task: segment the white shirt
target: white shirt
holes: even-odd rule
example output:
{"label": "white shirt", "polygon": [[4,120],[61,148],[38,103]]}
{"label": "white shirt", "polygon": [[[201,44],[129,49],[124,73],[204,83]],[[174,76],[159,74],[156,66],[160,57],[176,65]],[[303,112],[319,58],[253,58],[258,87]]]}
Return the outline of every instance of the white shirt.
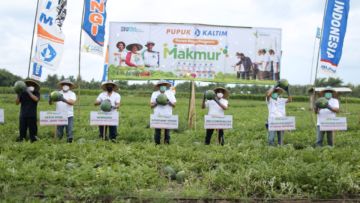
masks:
{"label": "white shirt", "polygon": [[[172,109],[173,107],[168,104],[166,105],[158,105],[155,107],[154,108],[154,114],[157,115],[172,115]],[[175,103],[176,101],[176,99],[174,94],[171,90],[167,90],[163,93],[167,96],[168,100],[172,103]],[[152,103],[156,103],[156,99],[161,93],[160,91],[156,91],[152,93],[150,102]]]}
{"label": "white shirt", "polygon": [[279,64],[280,60],[278,56],[274,54],[275,55],[270,55],[270,60],[273,64],[273,69],[274,73],[278,73],[279,71]]}
{"label": "white shirt", "polygon": [[[320,120],[326,118],[332,118],[336,117],[336,113],[329,110],[330,109],[325,108],[324,109],[320,109],[318,114],[317,115],[317,125],[320,125]],[[332,98],[328,100],[328,105],[333,108],[339,108],[339,101],[337,99],[333,98]]]}
{"label": "white shirt", "polygon": [[264,55],[257,55],[256,59],[256,63],[258,67],[259,72],[260,71],[264,71],[263,64],[264,59]]}
{"label": "white shirt", "polygon": [[268,54],[264,54],[266,55],[263,55],[262,68],[264,71],[269,71],[271,70],[270,61],[270,56]]}
{"label": "white shirt", "polygon": [[269,113],[268,118],[283,117],[287,116],[286,115],[286,104],[288,100],[289,99],[281,98],[277,98],[277,100],[274,99],[270,97],[268,101],[267,102],[268,109]]}
{"label": "white shirt", "polygon": [[[213,116],[220,115],[220,116],[224,115],[224,109],[223,109],[218,105],[220,104],[217,104],[215,100],[207,100],[205,103],[206,108],[208,108],[209,109],[208,114],[209,115],[215,115]],[[222,98],[218,100],[220,101],[219,102],[225,106],[227,107],[228,105],[228,101],[226,99]]]}
{"label": "white shirt", "polygon": [[[108,92],[104,91],[105,92],[100,93],[96,100],[99,102],[101,102],[105,100],[110,100],[111,104],[111,106],[115,106],[115,105],[120,103],[121,99],[120,93],[119,95],[118,93],[113,91],[111,95],[109,97]],[[114,109],[112,109],[112,111],[117,111]]]}
{"label": "white shirt", "polygon": [[136,65],[137,66],[144,66],[144,62],[141,54],[139,53],[133,54],[135,53],[131,53],[130,63],[131,61],[131,63]]}
{"label": "white shirt", "polygon": [[[60,101],[59,101],[57,102],[56,103],[56,111],[63,112],[67,112],[68,117],[73,117],[74,115],[74,110],[73,105],[70,105],[64,102]],[[76,101],[76,94],[70,90],[69,90],[66,92],[62,91],[64,90],[59,91],[62,95],[63,95],[64,99],[69,100],[69,99],[75,101]]]}
{"label": "white shirt", "polygon": [[123,67],[127,66],[125,62],[126,61],[126,57],[127,53],[124,49],[122,52],[115,52],[114,55],[114,59],[115,63],[121,67]]}
{"label": "white shirt", "polygon": [[144,65],[145,64],[147,66],[154,67],[158,67],[159,59],[159,53],[157,52],[153,52],[155,51],[150,52],[146,50],[146,51],[143,52]]}

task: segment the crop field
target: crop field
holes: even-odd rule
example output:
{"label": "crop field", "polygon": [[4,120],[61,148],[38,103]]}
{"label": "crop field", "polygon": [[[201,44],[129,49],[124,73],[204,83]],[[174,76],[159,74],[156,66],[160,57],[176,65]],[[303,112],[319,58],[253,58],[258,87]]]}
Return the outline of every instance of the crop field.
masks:
{"label": "crop field", "polygon": [[[287,115],[296,117],[297,131],[285,132],[284,147],[268,147],[267,142],[267,135],[264,123],[267,117],[267,108],[264,101],[229,99],[230,108],[226,113],[233,115],[234,129],[225,131],[225,146],[220,146],[216,141],[217,135],[213,135],[211,146],[204,146],[205,131],[203,127],[203,118],[206,111],[200,108],[200,98],[196,102],[196,130],[187,130],[187,120],[188,98],[179,98],[174,113],[180,116],[180,129],[171,132],[170,145],[154,145],[153,130],[148,127],[151,110],[149,106],[150,97],[123,96],[120,111],[120,125],[118,129],[118,143],[113,143],[99,139],[97,126],[89,126],[89,113],[98,109],[92,104],[97,96],[81,96],[80,113],[79,106],[75,106],[74,142],[68,145],[65,140],[54,139],[54,127],[39,126],[39,141],[33,144],[29,142],[17,143],[19,106],[14,105],[15,95],[6,94],[0,96],[0,108],[5,109],[5,124],[0,124],[0,200],[12,202],[37,201],[124,201],[129,198],[140,200],[155,199],[155,202],[167,202],[182,198],[197,199],[240,199],[244,200],[263,199],[280,199],[284,200],[297,199],[360,199],[360,143],[359,104],[348,104],[345,112],[345,105],[341,104],[342,111],[339,116],[346,116],[348,120],[348,132],[336,132],[334,147],[314,148],[315,136],[315,115],[308,110],[308,103],[296,101],[287,105]],[[175,171],[185,171],[185,180],[180,182],[166,177],[163,168],[170,165]],[[43,97],[38,110],[54,110],[56,106],[50,106]]]}

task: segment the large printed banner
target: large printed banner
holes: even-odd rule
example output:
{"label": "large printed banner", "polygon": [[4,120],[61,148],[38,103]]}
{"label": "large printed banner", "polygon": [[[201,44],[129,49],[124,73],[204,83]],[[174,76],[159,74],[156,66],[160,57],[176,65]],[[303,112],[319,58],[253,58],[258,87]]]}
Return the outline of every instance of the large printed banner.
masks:
{"label": "large printed banner", "polygon": [[[271,58],[276,58],[277,63],[280,63],[281,43],[281,29],[271,28],[233,27],[189,24],[145,23],[130,23],[110,22],[109,45],[109,79],[192,79],[204,81],[213,81],[230,82],[237,81],[238,72],[245,72],[257,74],[260,69],[266,71],[270,74],[275,74],[275,72],[280,70],[272,68]],[[242,53],[252,61],[244,60],[244,64],[236,65],[241,59],[235,53]],[[266,54],[262,54],[258,55],[258,50],[266,50]],[[271,48],[275,53],[272,57],[268,53]]]}
{"label": "large printed banner", "polygon": [[84,36],[84,41],[82,47],[82,51],[99,55],[103,57],[103,51],[105,31],[106,13],[106,0],[85,0],[85,9],[83,23],[83,29],[85,33]]}
{"label": "large printed banner", "polygon": [[33,59],[33,66],[32,77],[36,79],[40,79],[42,74],[43,67],[48,68],[54,70],[58,67],[61,60],[62,52],[63,52],[64,40],[65,37],[61,29],[66,16],[66,8],[67,0],[40,0],[39,5],[39,9],[37,19],[37,40],[34,58]]}
{"label": "large printed banner", "polygon": [[321,54],[320,65],[322,70],[327,73],[335,74],[340,60],[341,59],[343,43],[346,31],[347,23],[347,19],[350,6],[350,0],[327,0],[326,12],[324,18],[323,32],[321,44]]}

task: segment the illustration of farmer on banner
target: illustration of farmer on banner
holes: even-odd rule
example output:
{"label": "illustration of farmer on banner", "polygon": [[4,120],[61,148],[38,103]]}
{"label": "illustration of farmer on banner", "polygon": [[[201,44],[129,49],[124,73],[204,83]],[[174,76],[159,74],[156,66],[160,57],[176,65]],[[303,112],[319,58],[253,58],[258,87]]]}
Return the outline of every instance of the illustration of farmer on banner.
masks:
{"label": "illustration of farmer on banner", "polygon": [[125,60],[126,62],[127,51],[125,49],[126,46],[124,42],[120,41],[116,44],[116,48],[118,48],[118,51],[114,53],[114,61],[119,65],[117,66],[123,67],[127,66]]}
{"label": "illustration of farmer on banner", "polygon": [[143,56],[145,67],[151,68],[149,69],[152,70],[159,67],[159,63],[160,61],[159,56],[159,52],[153,50],[153,48],[155,45],[155,43],[151,41],[148,41],[145,46],[148,48],[143,52]]}
{"label": "illustration of farmer on banner", "polygon": [[133,43],[126,46],[126,49],[129,51],[126,56],[126,60],[125,62],[127,66],[132,67],[144,67],[144,62],[142,56],[139,52],[143,47],[142,45],[137,43]]}
{"label": "illustration of farmer on banner", "polygon": [[56,111],[59,112],[66,112],[67,114],[68,119],[68,123],[67,125],[57,126],[57,138],[62,139],[64,133],[64,129],[66,129],[67,138],[67,142],[70,143],[73,141],[74,111],[74,107],[73,107],[76,101],[76,94],[72,91],[75,87],[75,86],[71,81],[67,80],[64,80],[60,82],[59,81],[58,86],[60,90],[52,92],[49,98],[49,104],[52,105],[54,101],[55,103],[56,101]]}
{"label": "illustration of farmer on banner", "polygon": [[[228,106],[228,102],[227,98],[229,97],[229,92],[226,88],[218,87],[213,90],[209,90],[204,93],[204,95],[202,103],[202,109],[208,108],[208,115],[218,116],[222,116],[224,115],[224,111],[227,110]],[[210,144],[212,135],[215,129],[206,129],[205,145],[209,145]],[[224,130],[222,129],[217,129],[218,133],[218,140],[219,144],[224,145]]]}
{"label": "illustration of farmer on banner", "polygon": [[[151,96],[150,102],[150,106],[153,110],[153,114],[156,115],[161,115],[165,116],[172,115],[172,111],[176,104],[176,99],[173,91],[168,89],[172,86],[169,82],[162,80],[160,80],[155,86],[156,91],[153,92]],[[157,145],[161,143],[161,130],[163,130],[159,128],[155,128],[154,138],[156,146]],[[166,144],[170,144],[170,129],[164,129],[164,143]]]}

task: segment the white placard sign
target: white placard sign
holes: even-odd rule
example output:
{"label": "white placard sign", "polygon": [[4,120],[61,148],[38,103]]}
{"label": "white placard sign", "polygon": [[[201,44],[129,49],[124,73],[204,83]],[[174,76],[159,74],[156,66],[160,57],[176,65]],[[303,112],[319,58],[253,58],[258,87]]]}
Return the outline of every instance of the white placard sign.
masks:
{"label": "white placard sign", "polygon": [[320,119],[320,131],[343,131],[347,130],[347,121],[346,117],[335,117],[331,118],[326,118]]}
{"label": "white placard sign", "polygon": [[68,125],[68,119],[67,112],[49,111],[40,111],[40,125],[43,126],[49,126],[64,125]]}
{"label": "white placard sign", "polygon": [[213,115],[205,115],[204,122],[204,128],[207,129],[232,129],[233,120],[232,115],[221,115],[217,116]]}
{"label": "white placard sign", "polygon": [[119,113],[116,111],[109,112],[95,111],[91,111],[90,114],[90,125],[109,126],[118,126],[119,120]]}
{"label": "white placard sign", "polygon": [[5,119],[4,118],[4,109],[0,109],[0,123],[4,123]]}
{"label": "white placard sign", "polygon": [[295,130],[296,128],[295,121],[295,117],[273,117],[268,119],[268,130],[271,131],[278,131]]}
{"label": "white placard sign", "polygon": [[150,117],[150,128],[168,129],[178,129],[178,115],[157,115],[151,114]]}

